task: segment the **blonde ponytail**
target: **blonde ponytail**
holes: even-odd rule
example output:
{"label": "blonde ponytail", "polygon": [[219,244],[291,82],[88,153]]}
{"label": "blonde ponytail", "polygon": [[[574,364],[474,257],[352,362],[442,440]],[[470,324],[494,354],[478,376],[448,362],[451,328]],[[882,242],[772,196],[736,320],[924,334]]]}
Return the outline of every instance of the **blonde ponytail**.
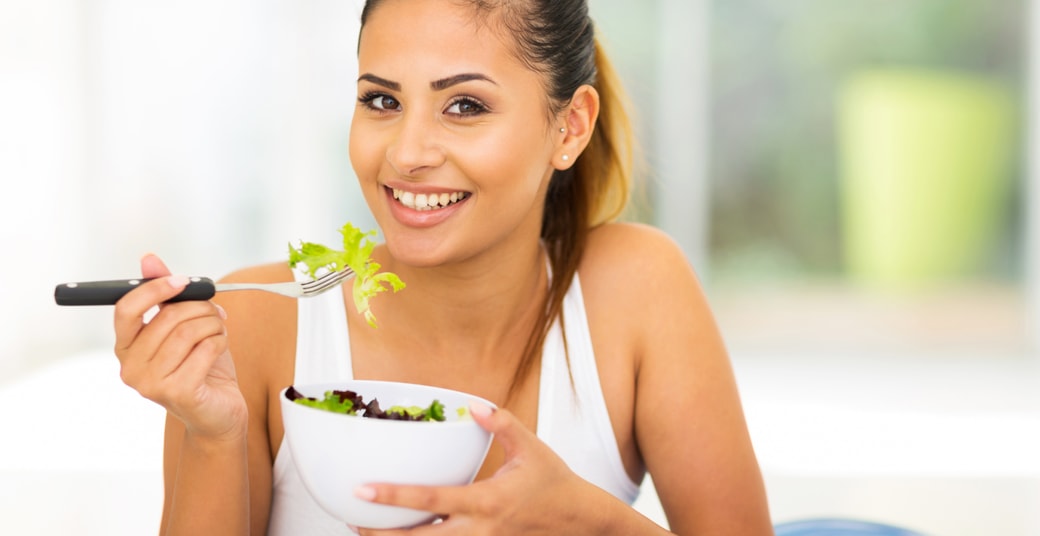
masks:
{"label": "blonde ponytail", "polygon": [[635,144],[632,124],[629,114],[629,104],[618,75],[603,48],[601,41],[597,38],[595,42],[595,60],[597,75],[594,86],[600,97],[600,112],[592,139],[577,163],[576,179],[586,183],[586,195],[588,206],[588,226],[593,227],[617,219],[624,211],[628,203],[632,187],[635,157]]}

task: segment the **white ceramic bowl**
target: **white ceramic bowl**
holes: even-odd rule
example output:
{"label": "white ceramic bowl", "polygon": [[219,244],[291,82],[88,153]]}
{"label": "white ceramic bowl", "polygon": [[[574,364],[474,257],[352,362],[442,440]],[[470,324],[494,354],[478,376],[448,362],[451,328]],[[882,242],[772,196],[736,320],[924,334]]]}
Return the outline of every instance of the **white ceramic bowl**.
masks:
{"label": "white ceramic bowl", "polygon": [[[495,407],[486,400],[466,393],[424,385],[393,382],[356,380],[331,383],[293,386],[301,395],[322,399],[327,390],[352,390],[361,395],[366,403],[376,398],[383,409],[396,405],[427,407],[435,398],[445,405],[445,422],[392,421],[341,414],[309,407],[290,401],[283,390],[280,395],[286,443],[299,470],[304,484],[319,505],[333,516],[347,524],[369,528],[401,528],[428,522],[434,518],[432,513],[362,501],[354,496],[355,487],[369,483],[388,483],[430,485],[463,485],[471,482],[485,459],[492,437],[467,415],[470,403],[474,401]],[[459,408],[467,408],[466,416],[460,419],[455,411]]]}

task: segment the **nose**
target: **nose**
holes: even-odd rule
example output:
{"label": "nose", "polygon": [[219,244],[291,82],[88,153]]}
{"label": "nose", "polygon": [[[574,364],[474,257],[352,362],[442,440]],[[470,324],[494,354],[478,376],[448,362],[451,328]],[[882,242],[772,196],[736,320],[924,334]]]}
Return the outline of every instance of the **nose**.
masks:
{"label": "nose", "polygon": [[436,122],[423,113],[406,113],[401,118],[391,143],[387,146],[386,159],[399,175],[407,177],[414,176],[426,170],[440,166],[444,162],[445,153],[438,139]]}

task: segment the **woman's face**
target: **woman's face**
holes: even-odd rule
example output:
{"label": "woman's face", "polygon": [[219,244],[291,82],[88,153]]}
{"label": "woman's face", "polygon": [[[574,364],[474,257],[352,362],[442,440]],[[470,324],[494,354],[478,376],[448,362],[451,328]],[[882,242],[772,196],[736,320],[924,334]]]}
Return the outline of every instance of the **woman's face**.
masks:
{"label": "woman's face", "polygon": [[430,266],[463,261],[494,247],[509,247],[510,243],[536,240],[539,234],[545,190],[552,172],[551,161],[557,140],[563,139],[556,124],[549,128],[545,92],[538,74],[523,65],[510,51],[511,37],[495,24],[482,24],[473,9],[450,1],[386,0],[370,16],[360,36],[358,102],[351,127],[350,156],[366,200],[382,230],[392,256],[410,265]]}

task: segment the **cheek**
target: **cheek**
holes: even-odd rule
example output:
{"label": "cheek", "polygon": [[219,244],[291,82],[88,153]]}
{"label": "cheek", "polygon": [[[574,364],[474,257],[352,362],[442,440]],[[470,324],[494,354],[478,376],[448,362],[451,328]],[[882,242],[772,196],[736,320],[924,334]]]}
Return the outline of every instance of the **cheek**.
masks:
{"label": "cheek", "polygon": [[374,177],[379,168],[383,153],[379,149],[377,138],[356,123],[351,125],[348,147],[348,152],[351,164],[359,180],[363,181],[367,178]]}
{"label": "cheek", "polygon": [[550,164],[549,159],[550,154],[543,137],[513,130],[486,137],[481,142],[470,147],[470,156],[468,160],[474,164],[474,176],[483,177],[488,186],[496,186],[519,190],[536,191]]}

